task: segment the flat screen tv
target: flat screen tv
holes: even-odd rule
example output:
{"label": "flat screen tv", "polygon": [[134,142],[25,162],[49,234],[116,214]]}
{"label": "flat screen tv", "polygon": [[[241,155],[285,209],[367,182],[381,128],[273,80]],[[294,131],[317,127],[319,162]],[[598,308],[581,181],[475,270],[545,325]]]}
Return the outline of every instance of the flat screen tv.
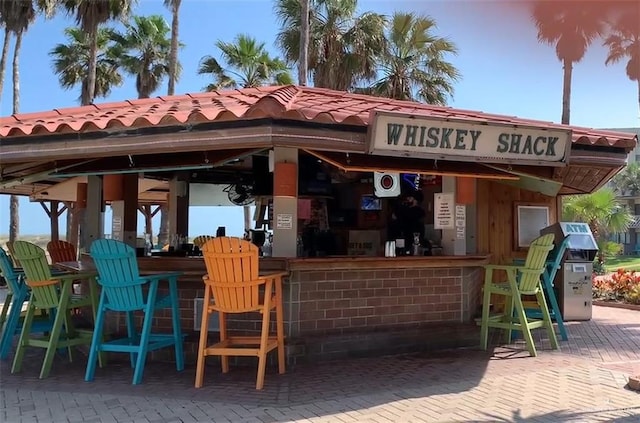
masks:
{"label": "flat screen tv", "polygon": [[360,208],[364,211],[377,211],[382,210],[382,203],[381,199],[376,197],[372,195],[363,195],[361,198],[361,203]]}

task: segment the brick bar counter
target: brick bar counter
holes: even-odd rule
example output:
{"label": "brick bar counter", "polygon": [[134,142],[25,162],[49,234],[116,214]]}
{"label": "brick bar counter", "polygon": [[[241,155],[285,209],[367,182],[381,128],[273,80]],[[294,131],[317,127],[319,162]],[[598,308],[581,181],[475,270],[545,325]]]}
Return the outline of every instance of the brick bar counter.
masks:
{"label": "brick bar counter", "polygon": [[[479,311],[483,274],[482,265],[489,263],[487,256],[396,257],[391,258],[341,256],[317,258],[260,258],[260,271],[285,270],[290,273],[284,284],[285,331],[287,336],[287,354],[290,362],[301,360],[310,361],[351,356],[361,356],[477,345],[479,331],[473,320]],[[182,327],[187,336],[185,348],[187,362],[194,362],[200,324],[198,299],[203,297],[202,276],[206,273],[203,258],[152,257],[138,259],[141,272],[183,271],[184,275],[179,282]],[[259,316],[235,319],[229,316],[229,328],[245,332],[259,332]],[[158,315],[156,322],[159,327],[170,327],[170,314]],[[124,329],[122,318],[112,322],[111,330],[119,331]],[[211,332],[210,339],[216,338],[216,332]],[[216,321],[210,329],[218,330]]]}

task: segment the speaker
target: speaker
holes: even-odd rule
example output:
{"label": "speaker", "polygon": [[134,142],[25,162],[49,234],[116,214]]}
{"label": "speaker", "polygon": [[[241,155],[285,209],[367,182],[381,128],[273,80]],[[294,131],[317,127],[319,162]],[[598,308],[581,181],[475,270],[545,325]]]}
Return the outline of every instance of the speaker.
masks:
{"label": "speaker", "polygon": [[375,197],[396,197],[400,196],[401,192],[400,179],[400,174],[398,173],[374,172],[374,181]]}

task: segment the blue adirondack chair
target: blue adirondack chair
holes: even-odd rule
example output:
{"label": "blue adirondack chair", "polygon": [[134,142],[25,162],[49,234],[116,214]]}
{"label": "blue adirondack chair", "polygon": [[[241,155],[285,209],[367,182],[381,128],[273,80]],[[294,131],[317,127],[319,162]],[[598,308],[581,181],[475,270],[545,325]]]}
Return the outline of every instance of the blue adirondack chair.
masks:
{"label": "blue adirondack chair", "polygon": [[[90,254],[94,261],[98,272],[98,282],[101,287],[101,291],[95,327],[84,381],[93,381],[99,352],[122,352],[130,354],[131,365],[134,370],[133,384],[141,384],[147,353],[157,349],[171,346],[175,346],[176,368],[181,372],[184,368],[183,339],[180,326],[177,285],[180,272],[140,276],[135,249],[120,241],[108,239],[101,239],[93,242],[90,249]],[[107,311],[126,313],[127,337],[104,342],[103,332],[105,315]],[[169,307],[172,312],[172,324],[173,332],[169,334],[151,333],[154,311]],[[159,282],[163,280],[168,281],[169,295],[158,298],[157,294]],[[141,331],[137,331],[134,318],[135,311],[142,311],[144,315]],[[148,284],[146,295],[142,287]]]}
{"label": "blue adirondack chair", "polygon": [[[556,321],[562,341],[567,341],[568,337],[566,329],[556,296],[554,290],[554,280],[559,269],[560,269],[562,260],[568,247],[569,237],[567,235],[559,245],[550,252],[542,278],[545,295],[549,302],[551,307],[550,314],[551,319]],[[527,316],[534,318],[542,318],[542,314],[539,308],[526,308],[525,311]]]}
{"label": "blue adirondack chair", "polygon": [[[24,282],[24,276],[22,272],[14,268],[11,259],[7,254],[4,249],[0,248],[0,272],[7,283],[9,292],[6,297],[4,307],[6,307],[6,318],[2,327],[0,339],[0,359],[7,359],[12,345],[14,336],[19,335],[22,328],[20,315],[24,304],[29,300],[29,290],[27,286]],[[31,328],[31,333],[42,333],[51,331],[53,320],[47,316],[42,316],[34,321]]]}

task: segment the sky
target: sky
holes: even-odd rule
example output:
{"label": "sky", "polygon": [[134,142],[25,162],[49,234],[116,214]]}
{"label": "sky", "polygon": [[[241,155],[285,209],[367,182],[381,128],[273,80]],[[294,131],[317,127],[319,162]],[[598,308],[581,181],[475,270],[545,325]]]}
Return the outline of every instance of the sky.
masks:
{"label": "sky", "polygon": [[[562,97],[562,67],[555,55],[555,47],[538,43],[535,28],[520,1],[505,2],[473,0],[359,0],[359,11],[373,11],[389,15],[395,11],[412,12],[431,16],[439,24],[435,34],[447,37],[457,45],[459,54],[448,59],[461,71],[462,79],[455,84],[455,94],[449,105],[456,108],[556,122],[560,121]],[[215,45],[216,40],[232,41],[239,33],[246,33],[265,43],[265,47],[274,55],[280,55],[274,40],[280,26],[274,14],[272,0],[183,0],[180,15],[180,39],[184,46],[179,53],[183,69],[182,76],[176,87],[176,94],[202,91],[209,81],[196,73],[199,60],[206,55],[220,57]],[[606,50],[598,41],[587,53],[584,59],[574,66],[571,105],[571,124],[597,128],[627,128],[640,126],[637,85],[626,77],[623,63],[605,67]],[[63,32],[64,28],[75,25],[73,19],[62,14],[51,20],[36,20],[24,37],[20,65],[20,112],[31,112],[77,106],[80,92],[79,87],[68,91],[60,88],[49,53],[56,44],[66,42]],[[224,221],[228,234],[241,235],[243,218],[241,207],[193,207],[190,216],[190,235],[210,233]],[[25,235],[49,233],[49,224],[45,213],[39,205],[22,198],[20,206],[20,233]],[[171,16],[161,0],[140,0],[133,13],[140,15],[162,14],[171,23]],[[113,90],[108,98],[95,101],[117,101],[136,97],[135,79],[129,76],[122,86]],[[12,86],[9,67],[0,104],[0,116],[11,115]],[[0,234],[8,232],[8,196],[0,195]],[[166,85],[153,95],[166,95]],[[155,231],[160,223],[154,219]],[[143,228],[141,217],[138,228]]]}

